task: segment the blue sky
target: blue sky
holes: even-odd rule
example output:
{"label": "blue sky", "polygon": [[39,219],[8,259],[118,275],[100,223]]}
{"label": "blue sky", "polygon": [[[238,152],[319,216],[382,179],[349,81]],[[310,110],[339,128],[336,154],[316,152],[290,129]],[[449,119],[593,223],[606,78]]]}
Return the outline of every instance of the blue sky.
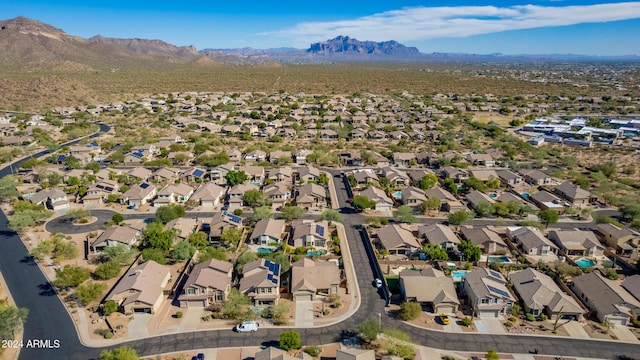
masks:
{"label": "blue sky", "polygon": [[532,54],[640,55],[640,42],[636,39],[640,31],[640,2],[572,0],[476,1],[355,0],[295,1],[169,1],[13,0],[3,0],[2,19],[24,16],[48,23],[70,34],[86,38],[99,34],[107,37],[159,39],[177,45],[194,45],[197,49],[250,47],[259,48],[286,47],[307,48],[310,43],[325,40],[341,34],[363,40],[385,41],[393,39],[426,53],[437,52]]}

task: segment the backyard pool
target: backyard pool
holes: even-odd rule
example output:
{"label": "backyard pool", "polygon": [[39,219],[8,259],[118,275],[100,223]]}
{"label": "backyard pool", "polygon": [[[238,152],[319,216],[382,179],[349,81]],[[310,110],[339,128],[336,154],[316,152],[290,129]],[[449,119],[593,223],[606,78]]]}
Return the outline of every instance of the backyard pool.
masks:
{"label": "backyard pool", "polygon": [[596,262],[593,260],[585,258],[582,258],[575,261],[575,263],[581,268],[588,268],[592,267],[596,265]]}
{"label": "backyard pool", "polygon": [[401,198],[402,196],[402,191],[397,191],[393,193],[393,197],[397,198]]}
{"label": "backyard pool", "polygon": [[466,274],[469,271],[465,270],[456,270],[451,272],[453,279],[454,282],[461,282],[463,278]]}
{"label": "backyard pool", "polygon": [[520,194],[523,199],[528,199],[530,196],[530,194],[528,193],[522,193]]}
{"label": "backyard pool", "polygon": [[259,247],[257,250],[258,253],[263,254],[269,253],[273,253],[275,251],[271,248],[269,248]]}
{"label": "backyard pool", "polygon": [[326,250],[320,249],[322,250],[308,251],[306,254],[306,256],[312,257],[315,256],[321,256],[326,254],[327,252]]}
{"label": "backyard pool", "polygon": [[489,262],[506,263],[511,263],[509,257],[505,256],[488,256],[488,260]]}

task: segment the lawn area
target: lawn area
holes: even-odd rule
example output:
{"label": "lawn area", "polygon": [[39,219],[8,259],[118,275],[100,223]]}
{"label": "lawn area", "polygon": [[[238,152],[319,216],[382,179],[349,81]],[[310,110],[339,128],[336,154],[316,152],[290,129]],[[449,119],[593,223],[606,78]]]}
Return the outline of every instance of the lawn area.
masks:
{"label": "lawn area", "polygon": [[510,125],[509,126],[510,121],[514,118],[513,116],[493,115],[483,114],[479,114],[475,116],[475,120],[481,123],[487,123],[494,122],[504,127],[509,127]]}

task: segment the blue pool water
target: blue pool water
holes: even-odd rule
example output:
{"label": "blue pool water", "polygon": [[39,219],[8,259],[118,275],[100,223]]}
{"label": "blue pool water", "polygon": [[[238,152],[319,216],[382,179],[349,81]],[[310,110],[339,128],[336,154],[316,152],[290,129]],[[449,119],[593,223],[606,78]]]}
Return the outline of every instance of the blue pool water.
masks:
{"label": "blue pool water", "polygon": [[530,195],[529,193],[522,193],[520,194],[522,198],[527,199],[531,196]]}
{"label": "blue pool water", "polygon": [[587,268],[592,267],[596,265],[595,261],[594,261],[590,259],[582,258],[575,261],[575,262],[579,267],[583,268]]}
{"label": "blue pool water", "polygon": [[274,251],[274,250],[270,248],[266,248],[260,247],[257,249],[258,253],[264,254],[262,253],[273,253]]}
{"label": "blue pool water", "polygon": [[489,197],[493,199],[494,199],[498,196],[496,195],[498,194],[493,193],[489,194]]}
{"label": "blue pool water", "polygon": [[306,255],[307,256],[311,256],[309,257],[316,256],[321,256],[327,253],[327,251],[325,250],[317,250],[315,251],[308,251]]}
{"label": "blue pool water", "polygon": [[489,256],[488,259],[489,262],[510,263],[511,262],[510,259],[506,256]]}
{"label": "blue pool water", "polygon": [[393,193],[393,196],[397,198],[403,197],[402,196],[402,191],[397,191]]}
{"label": "blue pool water", "polygon": [[466,274],[469,271],[465,270],[454,270],[456,271],[452,271],[452,275],[454,283],[455,282],[461,282],[463,278]]}

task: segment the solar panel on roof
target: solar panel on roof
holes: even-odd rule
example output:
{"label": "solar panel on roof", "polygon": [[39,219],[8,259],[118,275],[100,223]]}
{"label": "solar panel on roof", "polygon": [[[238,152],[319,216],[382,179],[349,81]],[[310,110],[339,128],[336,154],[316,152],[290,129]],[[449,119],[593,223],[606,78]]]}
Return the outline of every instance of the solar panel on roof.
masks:
{"label": "solar panel on roof", "polygon": [[274,267],[273,272],[276,276],[279,275],[280,269],[280,264],[276,263],[274,263]]}
{"label": "solar panel on roof", "polygon": [[193,175],[196,177],[201,177],[204,173],[204,171],[199,169],[197,169],[193,171]]}
{"label": "solar panel on roof", "polygon": [[141,158],[143,157],[143,154],[140,152],[133,152],[132,154],[134,157]]}
{"label": "solar panel on roof", "polygon": [[265,264],[264,262],[265,267],[266,267],[270,269],[271,268],[271,264],[272,264],[270,260],[265,260]]}
{"label": "solar panel on roof", "polygon": [[241,223],[242,220],[243,219],[238,216],[229,214],[227,215],[230,221],[234,223]]}
{"label": "solar panel on roof", "polygon": [[492,286],[487,286],[490,291],[498,294],[504,297],[510,298],[508,297],[510,297],[508,293],[506,291],[499,289],[496,288]]}
{"label": "solar panel on roof", "polygon": [[150,185],[147,183],[141,183],[140,186],[142,189],[145,189],[149,187]]}
{"label": "solar panel on roof", "polygon": [[489,270],[490,275],[494,277],[502,280],[502,278],[501,274],[495,271],[491,270]]}
{"label": "solar panel on roof", "polygon": [[320,236],[324,236],[324,227],[319,225],[316,225],[316,233],[320,235]]}

